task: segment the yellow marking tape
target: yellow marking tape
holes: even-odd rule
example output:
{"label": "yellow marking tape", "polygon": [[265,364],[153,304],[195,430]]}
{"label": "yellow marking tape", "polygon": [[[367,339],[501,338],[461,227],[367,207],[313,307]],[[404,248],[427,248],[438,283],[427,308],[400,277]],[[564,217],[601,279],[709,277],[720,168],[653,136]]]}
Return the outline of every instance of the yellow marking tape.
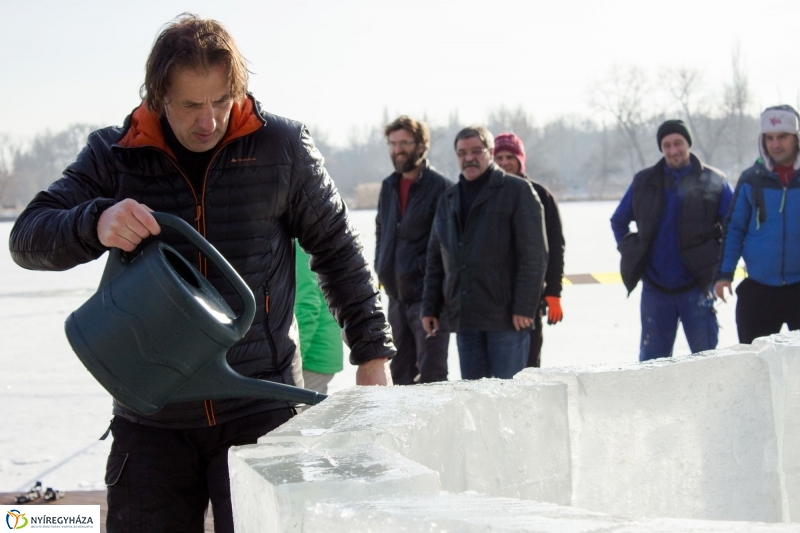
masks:
{"label": "yellow marking tape", "polygon": [[[613,284],[622,283],[622,279],[619,272],[602,272],[600,273],[576,274],[569,274],[565,275],[562,281],[564,286],[584,284]],[[747,276],[744,267],[737,267],[734,275],[734,279],[742,279]]]}

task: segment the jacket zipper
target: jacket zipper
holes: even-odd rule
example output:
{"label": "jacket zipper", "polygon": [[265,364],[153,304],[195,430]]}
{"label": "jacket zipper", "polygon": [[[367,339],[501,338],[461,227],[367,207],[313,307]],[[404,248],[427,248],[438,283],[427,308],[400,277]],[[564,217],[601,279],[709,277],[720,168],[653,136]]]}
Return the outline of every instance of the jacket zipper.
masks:
{"label": "jacket zipper", "polygon": [[270,330],[269,312],[270,306],[270,297],[268,285],[266,282],[263,284],[265,297],[264,318],[265,335],[272,352],[273,360],[273,368],[278,372],[278,355],[276,346]]}
{"label": "jacket zipper", "polygon": [[787,223],[786,218],[786,209],[784,209],[785,205],[786,196],[788,185],[783,187],[783,194],[780,209],[781,215],[782,213],[783,222],[782,226],[783,238],[781,269],[781,277],[782,285],[785,286],[786,284],[785,276],[786,250],[786,227]]}
{"label": "jacket zipper", "polygon": [[[227,142],[218,148],[212,156],[205,171],[202,184],[201,195],[198,202],[198,196],[191,182],[173,157],[165,151],[154,147],[154,149],[164,154],[173,165],[186,182],[194,198],[196,206],[195,218],[195,222],[198,232],[205,238],[206,234],[205,227],[204,205],[206,184],[209,170],[213,162],[225,146],[227,146],[233,139]],[[206,415],[208,426],[214,426],[217,424],[213,407],[213,403],[211,399],[202,401]],[[208,267],[207,260],[198,250],[198,267],[202,275],[207,278],[208,276]],[[268,336],[272,347],[273,343],[271,337]]]}

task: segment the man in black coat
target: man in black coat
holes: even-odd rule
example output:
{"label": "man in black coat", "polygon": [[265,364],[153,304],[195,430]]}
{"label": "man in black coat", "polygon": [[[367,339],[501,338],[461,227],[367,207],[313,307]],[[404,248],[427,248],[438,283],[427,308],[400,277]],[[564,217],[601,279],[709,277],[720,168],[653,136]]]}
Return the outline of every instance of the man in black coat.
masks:
{"label": "man in black coat", "polygon": [[449,333],[446,321],[441,322],[439,335],[429,337],[421,326],[420,315],[427,246],[437,203],[442,192],[453,183],[436,171],[425,158],[430,146],[430,135],[426,123],[402,116],[386,126],[385,131],[391,159],[396,171],[382,182],[376,221],[376,247],[375,266],[379,281],[389,297],[389,319],[397,352],[391,363],[392,381],[396,384],[426,383],[447,380],[448,369],[447,364]]}
{"label": "man in black coat", "polygon": [[530,332],[539,306],[548,257],[542,204],[528,180],[507,174],[493,163],[494,140],[490,132],[481,125],[460,130],[455,139],[455,148],[462,173],[457,184],[446,190],[439,201],[428,247],[422,314],[423,327],[431,335],[436,335],[443,314],[456,334],[463,379],[479,379],[485,377],[511,378],[526,366],[529,354]]}
{"label": "man in black coat", "polygon": [[[65,270],[97,258],[113,247],[135,253],[144,239],[162,232],[150,210],[172,213],[186,221],[212,243],[240,274],[256,297],[256,315],[245,337],[226,352],[229,364],[243,375],[291,385],[296,344],[289,334],[293,322],[295,238],[309,254],[331,310],[344,331],[359,384],[389,384],[388,360],[394,354],[389,328],[381,309],[378,292],[356,236],[349,230],[347,211],[304,125],[267,113],[247,91],[247,67],[233,39],[220,23],[186,14],[169,24],[157,38],[147,61],[142,103],[126,120],[122,128],[104,128],[91,134],[86,147],[55,183],[34,198],[16,222],[9,241],[13,259],[26,269]],[[111,429],[114,439],[106,470],[108,493],[107,531],[201,531],[210,498],[217,532],[233,532],[227,455],[229,446],[250,444],[290,418],[295,411],[288,401],[241,399],[172,403],[154,415],[142,416],[116,401]],[[236,311],[242,306],[224,279],[194,248],[165,231],[161,238],[191,260]]]}
{"label": "man in black coat", "polygon": [[543,205],[549,256],[541,305],[535,317],[534,326],[531,332],[531,343],[527,367],[541,367],[541,349],[543,344],[542,317],[546,312],[549,325],[555,325],[563,319],[563,312],[561,302],[562,280],[564,272],[564,261],[565,243],[558,206],[551,192],[545,187],[528,176],[525,171],[526,154],[524,144],[518,136],[512,133],[502,133],[495,138],[495,146],[494,161],[507,173],[523,177],[529,180]]}

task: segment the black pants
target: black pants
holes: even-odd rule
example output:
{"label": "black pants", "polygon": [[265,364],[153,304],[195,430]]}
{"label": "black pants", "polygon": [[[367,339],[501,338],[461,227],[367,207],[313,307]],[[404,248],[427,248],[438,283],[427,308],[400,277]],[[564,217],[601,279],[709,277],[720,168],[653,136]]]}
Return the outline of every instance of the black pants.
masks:
{"label": "black pants", "polygon": [[426,334],[422,326],[420,312],[422,303],[405,304],[390,298],[388,319],[392,329],[394,342],[397,352],[390,364],[393,383],[397,385],[410,385],[416,383],[427,383],[447,380],[448,372],[447,358],[450,334],[446,320],[440,318],[440,329],[435,337],[426,338]]}
{"label": "black pants", "polygon": [[538,311],[534,319],[534,328],[530,332],[530,344],[528,361],[526,367],[530,368],[534,367],[538,369],[541,365],[541,350],[543,343],[543,339],[542,316]]}
{"label": "black pants", "polygon": [[751,344],[754,339],[780,332],[785,322],[791,331],[800,329],[800,283],[783,286],[768,286],[747,278],[738,285],[736,291],[737,295],[736,318],[739,342],[745,344]]}
{"label": "black pants", "polygon": [[108,505],[107,528],[108,533],[127,532],[203,532],[205,515],[210,498],[213,508],[215,533],[234,532],[227,458],[228,447],[256,443],[257,439],[293,417],[294,410],[286,408],[250,415],[215,426],[196,429],[161,429],[134,423],[116,416],[110,425],[114,439],[107,464],[106,477]]}

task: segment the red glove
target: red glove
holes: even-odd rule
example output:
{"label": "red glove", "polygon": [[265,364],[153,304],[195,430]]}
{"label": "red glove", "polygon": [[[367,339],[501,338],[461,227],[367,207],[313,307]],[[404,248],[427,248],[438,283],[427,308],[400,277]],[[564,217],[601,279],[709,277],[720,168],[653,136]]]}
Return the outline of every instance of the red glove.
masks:
{"label": "red glove", "polygon": [[560,297],[550,296],[545,296],[544,298],[547,304],[548,308],[548,324],[552,325],[560,322],[563,318],[563,312],[560,301]]}

